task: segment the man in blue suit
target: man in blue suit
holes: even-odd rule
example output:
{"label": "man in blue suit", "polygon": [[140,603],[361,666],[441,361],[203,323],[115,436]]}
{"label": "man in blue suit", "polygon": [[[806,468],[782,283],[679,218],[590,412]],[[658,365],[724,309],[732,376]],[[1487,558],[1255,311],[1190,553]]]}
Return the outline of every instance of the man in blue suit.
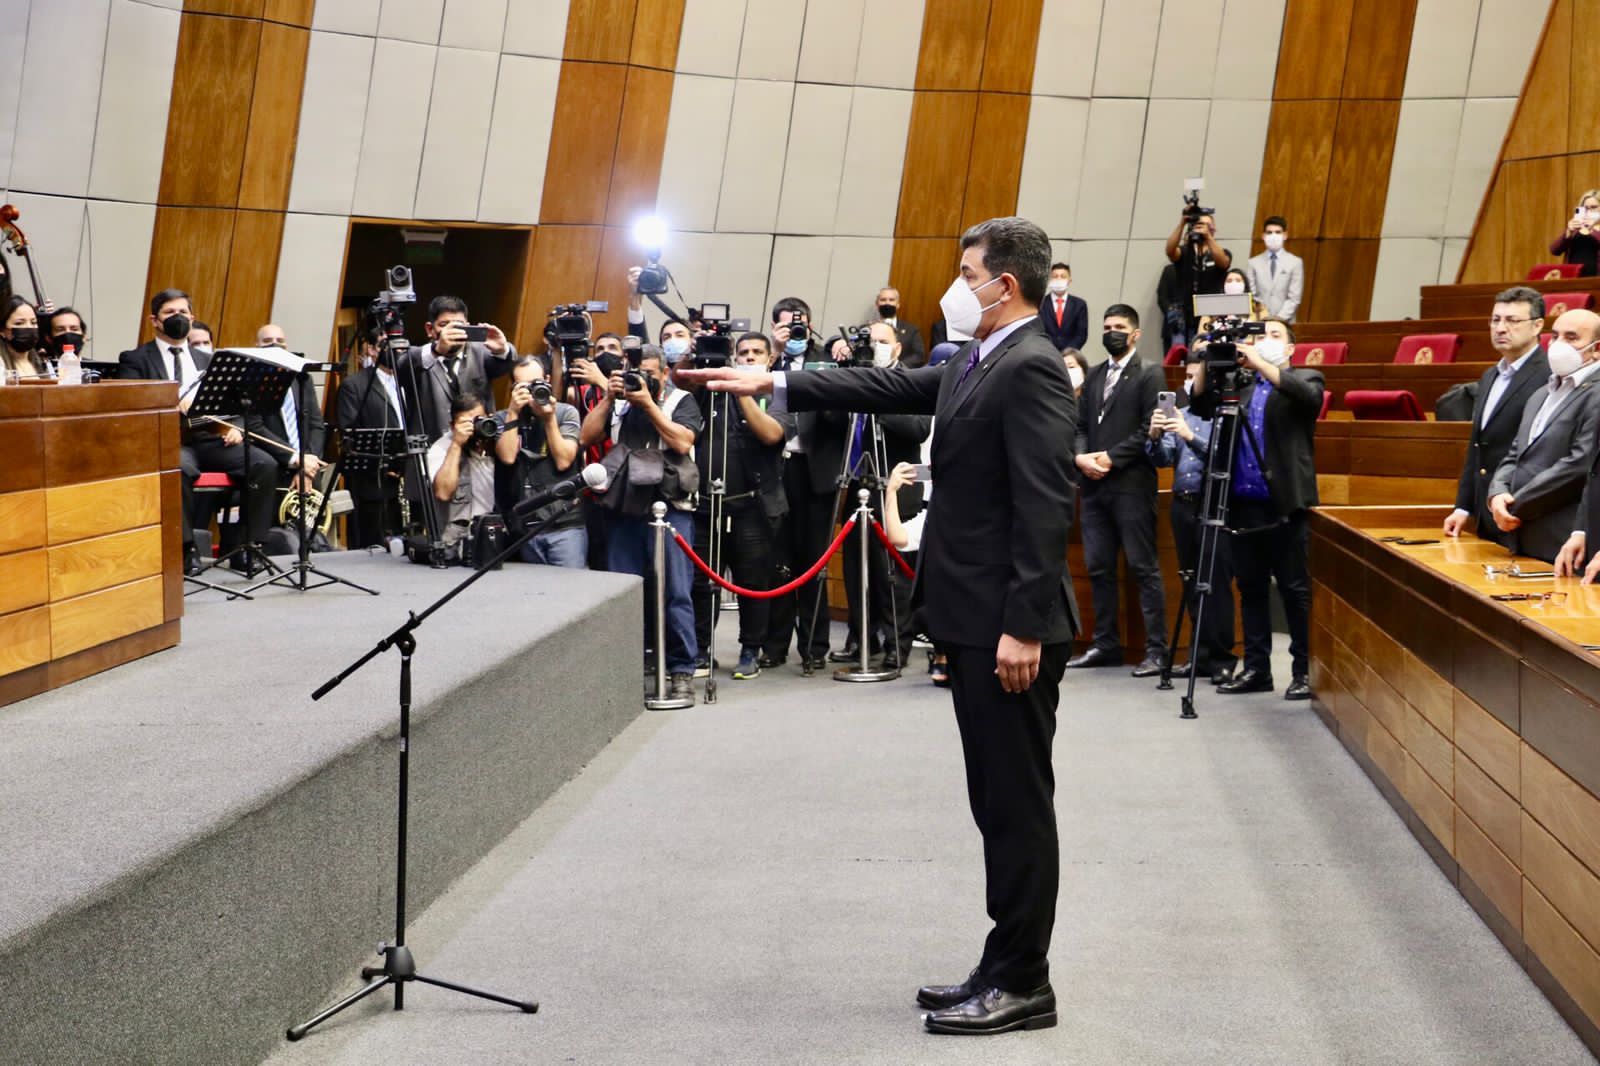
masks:
{"label": "man in blue suit", "polygon": [[1086,301],[1068,293],[1072,271],[1068,264],[1057,262],[1051,265],[1047,294],[1039,309],[1039,319],[1052,344],[1059,350],[1070,348],[1081,350],[1087,339],[1088,321]]}

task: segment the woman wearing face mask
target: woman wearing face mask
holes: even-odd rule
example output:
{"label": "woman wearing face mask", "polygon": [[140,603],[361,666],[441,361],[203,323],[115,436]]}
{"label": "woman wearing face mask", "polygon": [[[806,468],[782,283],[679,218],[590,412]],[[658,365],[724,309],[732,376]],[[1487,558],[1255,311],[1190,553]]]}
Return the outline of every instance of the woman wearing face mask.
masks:
{"label": "woman wearing face mask", "polygon": [[1552,255],[1562,255],[1564,263],[1580,265],[1580,276],[1593,276],[1600,272],[1600,190],[1592,189],[1582,194],[1573,215],[1569,218],[1563,232],[1549,245]]}
{"label": "woman wearing face mask", "polygon": [[1078,349],[1069,347],[1062,350],[1063,358],[1075,396],[1081,395],[1082,387],[1086,376],[1087,370],[1084,358]]}
{"label": "woman wearing face mask", "polygon": [[14,372],[20,379],[35,379],[53,376],[53,369],[40,343],[40,334],[36,312],[32,304],[21,296],[12,296],[6,306],[4,325],[0,332],[4,339],[3,354],[5,368],[8,373]]}

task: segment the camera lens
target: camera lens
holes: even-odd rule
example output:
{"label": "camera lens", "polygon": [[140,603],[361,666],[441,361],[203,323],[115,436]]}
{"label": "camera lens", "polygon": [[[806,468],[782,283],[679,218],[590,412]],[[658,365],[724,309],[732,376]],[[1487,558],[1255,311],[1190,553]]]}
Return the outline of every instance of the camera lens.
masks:
{"label": "camera lens", "polygon": [[623,381],[625,390],[629,392],[636,392],[644,387],[643,377],[640,371],[634,370],[626,370],[623,375]]}
{"label": "camera lens", "polygon": [[401,265],[396,265],[389,269],[389,284],[395,288],[403,288],[411,285],[411,273],[408,267]]}
{"label": "camera lens", "polygon": [[536,404],[547,405],[552,401],[553,395],[552,389],[549,383],[544,381],[537,381],[531,387],[531,397]]}

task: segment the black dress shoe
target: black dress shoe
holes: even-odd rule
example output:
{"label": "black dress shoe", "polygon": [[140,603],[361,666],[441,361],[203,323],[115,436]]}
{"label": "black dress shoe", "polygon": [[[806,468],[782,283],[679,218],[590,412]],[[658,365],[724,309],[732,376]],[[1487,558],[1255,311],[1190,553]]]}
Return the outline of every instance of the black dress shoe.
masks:
{"label": "black dress shoe", "polygon": [[1284,695],[1284,700],[1309,700],[1313,695],[1306,675],[1297,675],[1292,678],[1291,683]]}
{"label": "black dress shoe", "polygon": [[828,653],[826,661],[834,663],[854,663],[859,661],[860,650],[859,643],[855,641],[848,641],[841,650]]}
{"label": "black dress shoe", "polygon": [[1158,676],[1162,670],[1163,658],[1148,654],[1132,671],[1132,676],[1136,678],[1144,678]]}
{"label": "black dress shoe", "polygon": [[1057,1025],[1056,999],[1050,985],[1046,983],[1029,993],[1013,993],[995,988],[989,988],[954,1007],[931,1012],[924,1016],[925,1028],[932,1033],[964,1035],[988,1035],[1022,1029],[1041,1029]]}
{"label": "black dress shoe", "polygon": [[1121,653],[1099,648],[1092,647],[1082,654],[1071,659],[1066,664],[1068,668],[1087,668],[1117,666],[1123,665]]}
{"label": "black dress shoe", "polygon": [[1218,692],[1225,694],[1234,694],[1273,691],[1274,684],[1270,674],[1258,670],[1246,669],[1237,674],[1230,680],[1218,686]]}
{"label": "black dress shoe", "polygon": [[975,967],[964,982],[956,985],[930,985],[919,988],[916,999],[918,1005],[931,1010],[944,1010],[961,1004],[984,991],[988,986]]}
{"label": "black dress shoe", "polygon": [[1213,668],[1209,674],[1212,685],[1218,686],[1232,679],[1237,666],[1237,662],[1230,662],[1222,666]]}
{"label": "black dress shoe", "polygon": [[202,568],[195,545],[191,544],[184,547],[183,573],[187,576],[193,576],[199,574]]}

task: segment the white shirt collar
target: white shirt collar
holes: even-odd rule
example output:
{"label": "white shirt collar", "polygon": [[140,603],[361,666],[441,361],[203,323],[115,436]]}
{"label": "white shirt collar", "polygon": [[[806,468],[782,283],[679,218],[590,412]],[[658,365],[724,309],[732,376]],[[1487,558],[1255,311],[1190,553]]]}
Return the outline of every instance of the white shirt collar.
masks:
{"label": "white shirt collar", "polygon": [[1563,379],[1557,379],[1552,374],[1552,392],[1571,384],[1574,387],[1586,381],[1600,371],[1600,359],[1584,364],[1577,370]]}
{"label": "white shirt collar", "polygon": [[1132,359],[1136,353],[1136,346],[1129,349],[1121,359],[1117,359],[1113,358],[1108,360],[1112,370],[1119,374],[1125,371],[1128,363]]}
{"label": "white shirt collar", "polygon": [[1536,340],[1523,355],[1508,364],[1502,355],[1497,368],[1501,374],[1506,375],[1514,374],[1520,370],[1539,347]]}
{"label": "white shirt collar", "polygon": [[1001,343],[1004,339],[1031,320],[1031,316],[1018,319],[992,332],[979,343],[979,357],[980,361],[993,352]]}

